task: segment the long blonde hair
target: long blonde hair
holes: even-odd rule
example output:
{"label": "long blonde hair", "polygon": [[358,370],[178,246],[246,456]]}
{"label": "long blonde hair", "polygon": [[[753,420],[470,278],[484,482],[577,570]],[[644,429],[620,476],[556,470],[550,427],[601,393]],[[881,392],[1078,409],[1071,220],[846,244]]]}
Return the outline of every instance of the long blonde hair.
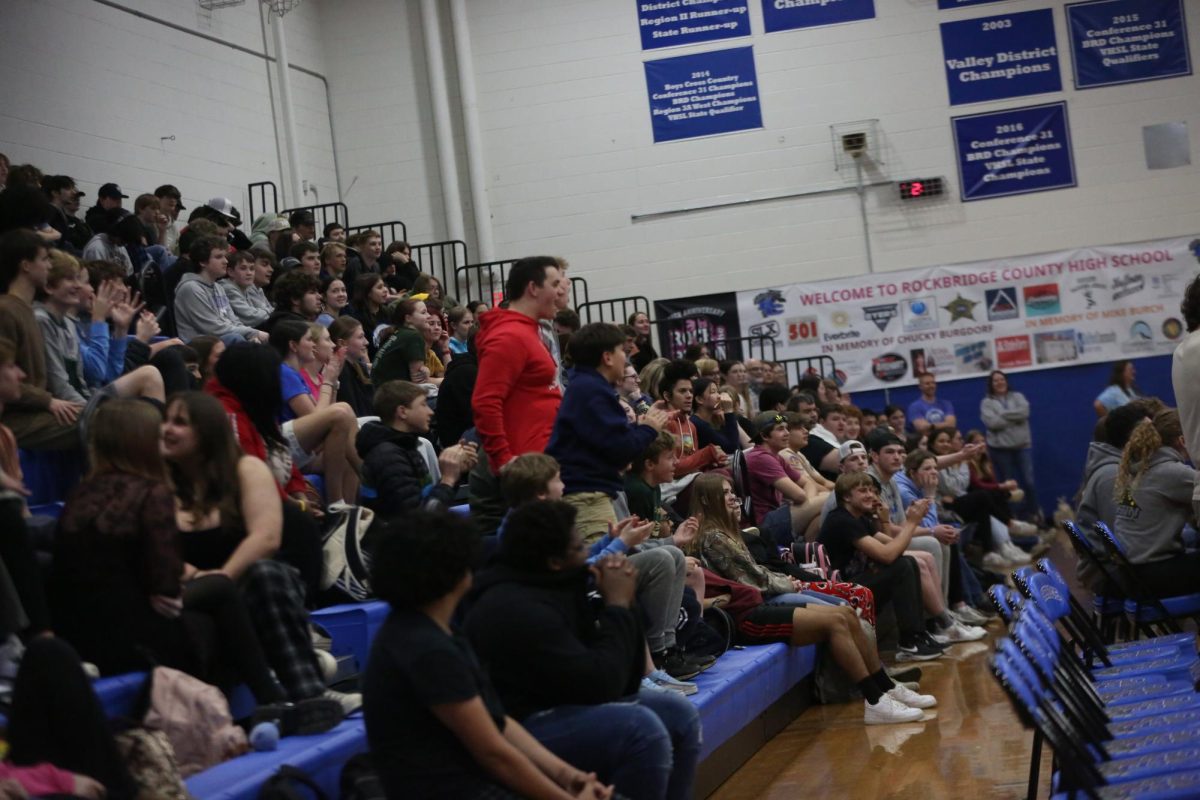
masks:
{"label": "long blonde hair", "polygon": [[1144,474],[1151,458],[1155,451],[1164,446],[1172,446],[1183,435],[1180,419],[1176,409],[1167,407],[1159,411],[1150,419],[1144,419],[1136,425],[1125,446],[1114,484],[1114,496],[1118,502],[1129,498]]}
{"label": "long blonde hair", "polygon": [[741,537],[738,516],[725,505],[725,486],[730,480],[721,474],[707,473],[698,476],[692,484],[690,514],[698,519],[700,535],[692,546],[691,550],[699,550],[699,538],[710,531],[717,531],[740,543]]}
{"label": "long blonde hair", "polygon": [[659,399],[658,387],[661,382],[663,371],[670,362],[667,358],[658,358],[649,362],[642,370],[639,375],[641,391],[652,398]]}

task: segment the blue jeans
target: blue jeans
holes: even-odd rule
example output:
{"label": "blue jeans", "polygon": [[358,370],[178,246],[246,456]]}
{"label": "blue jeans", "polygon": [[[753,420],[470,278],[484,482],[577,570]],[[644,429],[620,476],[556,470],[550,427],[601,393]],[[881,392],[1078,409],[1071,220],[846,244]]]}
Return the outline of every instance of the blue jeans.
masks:
{"label": "blue jeans", "polygon": [[1018,508],[1018,516],[1027,517],[1042,514],[1037,501],[1034,479],[1032,452],[1031,448],[1015,449],[988,448],[998,482],[1002,482],[1011,479],[1015,479],[1026,494]]}
{"label": "blue jeans", "polygon": [[797,607],[814,606],[829,606],[848,605],[847,601],[839,597],[812,592],[803,591],[779,594],[764,600],[763,605],[776,606],[793,606]]}
{"label": "blue jeans", "polygon": [[778,547],[783,548],[790,547],[794,539],[791,516],[790,505],[784,504],[766,514],[759,526],[760,534],[765,541]]}
{"label": "blue jeans", "polygon": [[524,727],[545,747],[567,762],[584,771],[594,771],[602,782],[613,784],[617,793],[634,800],[687,800],[691,798],[700,749],[701,726],[696,708],[682,694],[643,690],[624,701],[585,706],[562,706],[533,714],[523,721]]}

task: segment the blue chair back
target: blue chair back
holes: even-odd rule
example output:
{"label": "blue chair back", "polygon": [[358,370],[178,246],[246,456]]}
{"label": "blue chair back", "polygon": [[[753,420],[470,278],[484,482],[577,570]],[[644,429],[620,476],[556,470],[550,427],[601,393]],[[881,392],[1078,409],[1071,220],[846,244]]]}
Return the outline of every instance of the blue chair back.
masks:
{"label": "blue chair back", "polygon": [[1035,562],[1035,567],[1046,576],[1063,592],[1069,592],[1069,588],[1065,579],[1055,565],[1049,559],[1043,558]]}
{"label": "blue chair back", "polygon": [[1119,541],[1113,532],[1106,523],[1098,521],[1094,526],[1095,532],[1101,537],[1114,549],[1123,556],[1127,558],[1128,554],[1127,550],[1123,544]]}
{"label": "blue chair back", "polygon": [[1001,584],[995,584],[988,588],[988,595],[1000,615],[1005,622],[1010,622],[1012,618],[1014,609],[1009,603],[1007,595],[1007,587]]}
{"label": "blue chair back", "polygon": [[1068,521],[1063,524],[1069,537],[1077,548],[1092,554],[1093,555],[1099,555],[1093,545],[1086,537],[1078,526],[1072,521]]}
{"label": "blue chair back", "polygon": [[1032,704],[1029,708],[1036,707],[1037,699],[1043,694],[1042,683],[1028,658],[1012,639],[1007,638],[1000,641],[998,645],[998,655],[1004,656],[1008,661],[1012,669],[1019,677],[1029,693]]}
{"label": "blue chair back", "polygon": [[1047,650],[1038,633],[1029,622],[1023,624],[1019,621],[1012,633],[1012,639],[1016,646],[1025,656],[1028,661],[1046,681],[1052,681],[1056,662],[1054,656]]}
{"label": "blue chair back", "polygon": [[1070,614],[1070,607],[1067,595],[1046,575],[1036,572],[1027,578],[1030,598],[1051,620],[1058,620]]}
{"label": "blue chair back", "polygon": [[1002,651],[993,656],[993,668],[998,678],[1008,688],[1013,699],[1021,705],[1028,714],[1033,715],[1037,709],[1038,705],[1037,696],[1032,689],[1014,662],[1021,660],[1020,655],[1015,659]]}

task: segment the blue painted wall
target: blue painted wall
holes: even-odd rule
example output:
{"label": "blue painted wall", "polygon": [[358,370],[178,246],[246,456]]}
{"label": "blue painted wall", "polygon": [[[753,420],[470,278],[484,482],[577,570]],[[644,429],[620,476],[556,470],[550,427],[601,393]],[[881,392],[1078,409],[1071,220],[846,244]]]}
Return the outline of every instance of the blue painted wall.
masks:
{"label": "blue painted wall", "polygon": [[[1051,514],[1058,497],[1072,498],[1077,490],[1093,428],[1097,419],[1092,404],[1107,382],[1111,369],[1110,362],[1017,373],[1009,376],[1012,389],[1024,393],[1031,405],[1031,424],[1038,496],[1045,513]],[[986,378],[939,382],[938,397],[954,403],[959,427],[965,432],[972,428],[983,429],[978,409],[986,390]],[[1171,356],[1134,359],[1138,385],[1145,395],[1157,396],[1170,405],[1175,405],[1170,373]],[[895,389],[852,393],[855,406],[880,410],[889,403],[905,407],[920,396],[915,384]]]}

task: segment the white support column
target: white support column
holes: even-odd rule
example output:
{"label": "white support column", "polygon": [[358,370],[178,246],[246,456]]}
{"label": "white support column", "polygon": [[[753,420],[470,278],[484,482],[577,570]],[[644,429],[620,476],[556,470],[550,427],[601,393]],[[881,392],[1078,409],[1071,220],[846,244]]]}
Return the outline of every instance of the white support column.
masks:
{"label": "white support column", "polygon": [[451,0],[450,4],[460,95],[465,132],[469,181],[478,249],[479,261],[488,262],[495,260],[492,225],[483,152],[483,139],[479,120],[477,95],[469,29],[466,0]]}
{"label": "white support column", "polygon": [[422,23],[429,76],[431,102],[435,126],[435,136],[448,239],[460,240],[465,238],[461,201],[459,192],[457,164],[449,106],[440,24],[436,0],[421,0]]}
{"label": "white support column", "polygon": [[283,18],[268,9],[273,34],[275,51],[277,82],[279,86],[283,134],[289,175],[284,176],[283,186],[285,190],[284,207],[295,207],[303,204],[303,197],[300,186],[298,146],[293,108],[286,39],[283,24]]}

